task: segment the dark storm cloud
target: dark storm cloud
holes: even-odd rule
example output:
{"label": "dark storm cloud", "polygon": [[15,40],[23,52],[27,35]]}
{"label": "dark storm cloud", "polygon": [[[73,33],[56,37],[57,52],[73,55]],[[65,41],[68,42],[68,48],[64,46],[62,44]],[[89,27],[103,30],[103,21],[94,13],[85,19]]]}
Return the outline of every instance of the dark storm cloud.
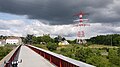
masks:
{"label": "dark storm cloud", "polygon": [[[103,0],[105,1],[101,0],[0,0],[0,11],[3,12],[15,14],[20,15],[28,15],[29,18],[32,19],[45,20],[51,22],[48,24],[69,24],[73,23],[73,19],[74,17],[72,16],[82,10],[86,12],[89,12],[90,14],[89,18],[93,21],[91,22],[100,22],[111,21],[111,22],[115,20],[119,21],[119,17],[114,19],[114,18],[107,16],[105,17],[107,18],[103,18],[104,14],[100,14],[100,13],[102,10],[103,9],[107,9],[109,4],[113,4],[113,0]],[[110,21],[109,18],[112,18]]]}

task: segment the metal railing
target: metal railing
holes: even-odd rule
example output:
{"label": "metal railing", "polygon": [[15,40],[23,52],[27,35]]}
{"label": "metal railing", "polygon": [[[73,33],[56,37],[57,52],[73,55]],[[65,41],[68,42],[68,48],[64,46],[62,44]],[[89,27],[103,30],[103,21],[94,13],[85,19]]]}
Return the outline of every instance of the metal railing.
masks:
{"label": "metal railing", "polygon": [[20,44],[18,47],[17,47],[13,50],[6,56],[0,61],[0,67],[10,67],[10,62],[11,64],[14,59],[21,46]]}
{"label": "metal railing", "polygon": [[45,50],[31,45],[27,45],[27,46],[37,53],[42,56],[49,61],[50,61],[50,63],[54,64],[58,67],[96,67],[94,66],[89,64],[79,61],[66,57],[60,54],[58,54]]}

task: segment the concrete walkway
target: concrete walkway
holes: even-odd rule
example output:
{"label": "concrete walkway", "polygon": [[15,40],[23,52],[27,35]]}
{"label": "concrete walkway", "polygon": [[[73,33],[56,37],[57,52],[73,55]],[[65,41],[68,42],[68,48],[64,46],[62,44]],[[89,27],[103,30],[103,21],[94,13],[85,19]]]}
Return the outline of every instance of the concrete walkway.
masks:
{"label": "concrete walkway", "polygon": [[19,62],[18,67],[56,67],[53,65],[48,61],[38,54],[34,52],[34,51],[29,48],[25,46],[21,46],[20,52],[19,55],[18,60],[22,59],[22,63],[20,63]]}

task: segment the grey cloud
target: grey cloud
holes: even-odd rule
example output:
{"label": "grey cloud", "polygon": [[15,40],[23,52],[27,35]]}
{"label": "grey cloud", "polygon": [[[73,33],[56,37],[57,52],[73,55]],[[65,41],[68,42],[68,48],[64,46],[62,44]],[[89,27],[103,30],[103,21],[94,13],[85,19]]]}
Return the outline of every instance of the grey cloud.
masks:
{"label": "grey cloud", "polygon": [[72,33],[74,32],[68,34],[66,35],[62,35],[65,37],[75,37],[76,35],[76,33]]}
{"label": "grey cloud", "polygon": [[120,34],[120,31],[111,29],[104,29],[106,30],[102,30],[98,33],[110,34],[108,33],[115,34]]}
{"label": "grey cloud", "polygon": [[[99,12],[103,11],[101,10],[105,8],[107,9],[109,4],[113,4],[113,0],[103,0],[105,1],[101,0],[0,0],[0,11],[3,12],[15,14],[20,15],[28,15],[29,19],[32,19],[45,20],[49,21],[49,23],[54,25],[63,24],[69,24],[73,23],[73,19],[74,19],[73,15],[77,13],[81,10],[86,11],[84,12],[89,12],[91,14],[90,17],[91,20],[97,22],[98,19],[98,21],[98,22],[105,22],[104,21],[105,19],[106,23],[108,19],[109,21],[109,17],[104,19],[105,18],[100,18],[104,16],[103,14],[99,15]],[[100,11],[95,11],[96,9],[100,9]],[[89,8],[93,8],[93,10],[91,9],[87,9]],[[116,20],[120,18],[116,18],[115,21]],[[114,21],[114,20],[111,20],[111,22]],[[95,16],[94,16],[95,14],[97,15]],[[95,17],[98,16],[100,17]],[[100,21],[99,20],[103,20],[101,21]]]}
{"label": "grey cloud", "polygon": [[93,31],[101,34],[111,34],[109,33],[114,34],[120,34],[120,32],[119,27],[113,26],[111,25],[109,26],[101,24],[102,25],[94,27],[94,30],[96,31]]}
{"label": "grey cloud", "polygon": [[0,28],[1,30],[5,30],[9,29],[9,27],[4,25],[1,25],[0,23]]}

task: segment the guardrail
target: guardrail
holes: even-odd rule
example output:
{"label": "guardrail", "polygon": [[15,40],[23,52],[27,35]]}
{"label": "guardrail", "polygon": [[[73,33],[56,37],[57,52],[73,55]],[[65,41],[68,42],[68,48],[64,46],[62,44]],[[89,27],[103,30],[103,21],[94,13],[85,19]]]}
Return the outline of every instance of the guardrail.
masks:
{"label": "guardrail", "polygon": [[49,61],[54,64],[58,67],[95,67],[95,66],[88,64],[87,64],[83,62],[72,59],[64,56],[60,54],[58,54],[45,50],[31,45],[27,45],[27,46],[37,53],[42,56]]}
{"label": "guardrail", "polygon": [[[13,50],[6,56],[0,61],[0,67],[10,67],[10,62],[11,64],[14,59],[17,53],[21,46],[21,45],[17,47]],[[6,64],[5,62],[6,60]]]}

